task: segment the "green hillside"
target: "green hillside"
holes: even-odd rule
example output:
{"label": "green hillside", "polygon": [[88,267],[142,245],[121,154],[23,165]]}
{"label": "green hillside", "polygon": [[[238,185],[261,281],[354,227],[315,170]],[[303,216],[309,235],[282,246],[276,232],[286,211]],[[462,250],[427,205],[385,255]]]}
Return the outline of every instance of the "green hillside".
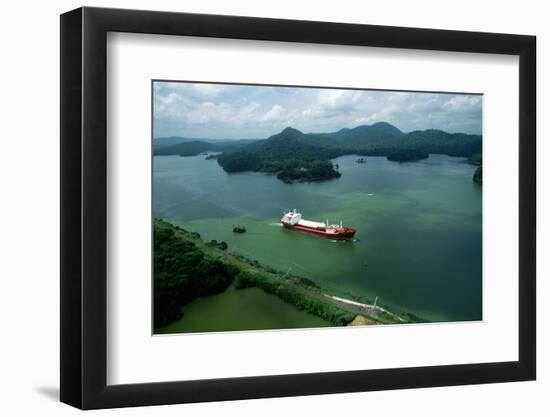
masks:
{"label": "green hillside", "polygon": [[317,181],[340,177],[340,174],[329,160],[341,155],[341,151],[314,144],[305,143],[299,139],[304,135],[299,131],[291,128],[286,128],[280,133],[271,137],[264,141],[259,141],[232,151],[225,152],[218,156],[218,162],[226,172],[256,171],[277,174],[278,178],[286,182],[301,181]]}
{"label": "green hillside", "polygon": [[289,126],[279,133],[264,140],[226,150],[217,158],[220,166],[228,173],[251,171],[277,174],[278,178],[286,182],[303,181],[318,181],[341,177],[341,175],[329,159],[348,154],[356,154],[364,156],[386,156],[389,160],[401,162],[408,161],[416,161],[427,158],[431,154],[469,157],[475,154],[481,154],[482,136],[459,133],[449,133],[434,129],[404,133],[389,123],[381,122],[371,125],[358,126],[352,129],[344,129],[331,133],[316,133],[305,134]]}

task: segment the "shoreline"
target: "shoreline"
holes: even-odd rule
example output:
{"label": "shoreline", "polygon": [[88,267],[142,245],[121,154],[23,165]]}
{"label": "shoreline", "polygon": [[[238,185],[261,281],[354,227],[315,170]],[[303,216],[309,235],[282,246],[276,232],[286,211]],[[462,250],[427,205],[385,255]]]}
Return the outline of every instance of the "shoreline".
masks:
{"label": "shoreline", "polygon": [[251,287],[262,289],[265,293],[272,294],[295,308],[331,322],[334,326],[363,325],[402,324],[415,322],[399,316],[380,306],[362,303],[357,301],[328,294],[326,290],[320,287],[311,279],[283,272],[233,251],[229,251],[225,242],[204,242],[198,233],[191,232],[160,219],[155,219],[155,227],[172,229],[177,237],[184,240],[193,242],[207,257],[224,263],[236,271],[234,282],[230,285],[234,285],[239,289]]}

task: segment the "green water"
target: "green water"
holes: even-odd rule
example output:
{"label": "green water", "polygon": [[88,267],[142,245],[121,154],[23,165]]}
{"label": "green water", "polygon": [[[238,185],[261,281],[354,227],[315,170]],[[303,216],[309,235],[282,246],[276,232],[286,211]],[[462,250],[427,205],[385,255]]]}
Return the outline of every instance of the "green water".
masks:
{"label": "green water", "polygon": [[231,286],[223,293],[198,299],[182,308],[183,316],[179,321],[170,324],[156,331],[157,334],[178,333],[223,331],[231,330],[236,331],[264,329],[277,329],[325,327],[332,326],[329,322],[298,310],[273,295],[268,294],[257,288],[250,288],[238,290]]}
{"label": "green water", "polygon": [[[381,304],[398,312],[409,312],[432,321],[478,320],[482,318],[482,189],[471,181],[476,167],[464,163],[463,159],[433,154],[428,160],[408,163],[395,163],[380,157],[369,157],[366,164],[355,164],[356,156],[346,156],[336,159],[343,177],[335,180],[318,183],[287,185],[272,176],[256,173],[226,174],[214,160],[204,160],[205,156],[189,157],[154,157],[154,215],[201,234],[202,238],[226,241],[231,249],[277,268],[310,278],[332,293],[342,296],[361,296],[370,301],[377,295]],[[333,241],[280,228],[279,221],[283,210],[297,208],[307,220],[340,222],[357,229],[356,242]],[[244,225],[249,232],[243,234],[233,234],[233,225]]]}

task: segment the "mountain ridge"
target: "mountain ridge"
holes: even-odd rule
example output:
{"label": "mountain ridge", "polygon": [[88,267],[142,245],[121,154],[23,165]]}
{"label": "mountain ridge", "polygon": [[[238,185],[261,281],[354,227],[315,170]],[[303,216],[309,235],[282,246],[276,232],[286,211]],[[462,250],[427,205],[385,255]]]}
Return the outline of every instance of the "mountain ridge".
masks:
{"label": "mountain ridge", "polygon": [[288,127],[266,139],[225,151],[217,157],[218,163],[227,173],[250,171],[275,174],[285,182],[302,181],[318,181],[339,177],[338,167],[329,160],[347,154],[357,154],[363,156],[385,156],[390,160],[398,162],[416,161],[427,158],[431,154],[443,154],[467,157],[482,151],[482,136],[459,133],[450,133],[435,129],[405,133],[387,122],[379,122],[372,125],[361,125],[350,129],[346,128],[330,133],[304,133],[292,127]]}

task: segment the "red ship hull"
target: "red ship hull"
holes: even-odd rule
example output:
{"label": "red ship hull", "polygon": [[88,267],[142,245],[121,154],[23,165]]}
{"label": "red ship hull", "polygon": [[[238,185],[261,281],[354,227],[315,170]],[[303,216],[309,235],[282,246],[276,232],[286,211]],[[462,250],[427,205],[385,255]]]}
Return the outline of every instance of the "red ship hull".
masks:
{"label": "red ship hull", "polygon": [[339,230],[335,232],[327,232],[326,228],[311,228],[306,226],[298,225],[293,225],[287,224],[283,222],[282,224],[285,228],[311,234],[318,236],[325,237],[330,239],[347,240],[352,240],[357,230],[349,227],[344,227]]}

